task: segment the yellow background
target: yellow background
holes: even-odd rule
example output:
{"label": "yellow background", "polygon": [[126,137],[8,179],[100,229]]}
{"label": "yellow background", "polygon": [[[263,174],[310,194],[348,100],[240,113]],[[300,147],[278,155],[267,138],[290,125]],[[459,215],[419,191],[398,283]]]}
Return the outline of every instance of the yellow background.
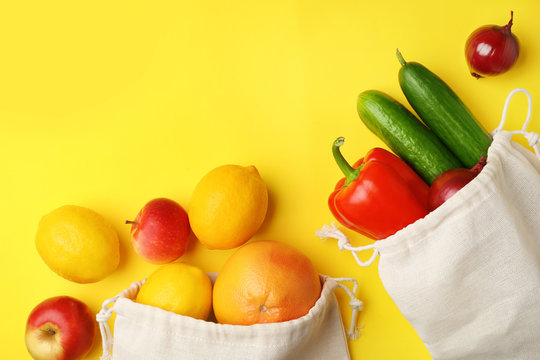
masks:
{"label": "yellow background", "polygon": [[[419,61],[446,80],[489,131],[497,127],[505,98],[516,86],[528,89],[533,95],[533,119],[529,130],[540,131],[538,105],[540,101],[538,21],[539,1],[320,1],[316,0],[234,1],[124,1],[20,0],[0,3],[0,150],[2,161],[0,195],[1,317],[2,359],[29,359],[23,341],[26,318],[34,306],[48,297],[65,294],[84,300],[97,312],[102,302],[157,268],[137,257],[131,247],[126,219],[132,219],[145,203],[155,197],[171,197],[187,208],[193,187],[206,172],[222,164],[256,165],[268,186],[271,204],[266,222],[254,239],[273,239],[293,244],[309,256],[321,273],[339,277],[354,277],[360,282],[359,295],[366,306],[359,319],[363,335],[349,345],[353,359],[427,359],[431,358],[416,334],[387,295],[379,279],[376,265],[361,269],[349,253],[339,251],[334,240],[323,242],[314,235],[315,230],[333,221],[325,201],[341,175],[329,152],[335,137],[346,137],[343,153],[352,163],[374,146],[384,146],[360,123],[355,106],[357,93],[371,88],[382,90],[405,103],[397,81],[399,65],[394,53],[398,47],[408,61]],[[76,204],[97,210],[113,223],[121,237],[121,265],[113,275],[96,284],[78,285],[54,274],[39,257],[33,241],[40,216],[64,204]],[[505,25],[512,9],[515,13],[513,30],[521,42],[522,53],[514,69],[498,77],[476,80],[468,74],[464,56],[464,42],[471,31],[484,24]],[[192,236],[189,251],[182,259],[210,272],[218,271],[232,251],[207,251]],[[519,129],[526,113],[526,97],[516,95],[509,112],[507,129]],[[337,291],[346,327],[350,313],[345,294]],[[348,233],[356,246],[371,243],[357,234]],[[102,349],[99,339],[88,359],[98,359]]]}

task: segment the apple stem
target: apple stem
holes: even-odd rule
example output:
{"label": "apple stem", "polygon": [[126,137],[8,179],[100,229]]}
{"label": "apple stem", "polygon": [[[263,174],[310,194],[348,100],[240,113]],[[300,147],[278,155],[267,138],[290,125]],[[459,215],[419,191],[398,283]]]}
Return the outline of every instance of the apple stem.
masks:
{"label": "apple stem", "polygon": [[127,220],[126,219],[125,224],[138,225],[139,225],[139,223],[134,221]]}

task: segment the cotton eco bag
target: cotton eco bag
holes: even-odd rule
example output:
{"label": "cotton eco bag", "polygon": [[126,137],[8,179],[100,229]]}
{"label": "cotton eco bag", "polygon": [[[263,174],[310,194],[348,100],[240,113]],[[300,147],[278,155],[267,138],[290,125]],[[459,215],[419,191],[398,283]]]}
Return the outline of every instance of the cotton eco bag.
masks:
{"label": "cotton eco bag", "polygon": [[[362,303],[354,295],[358,287],[356,280],[347,278],[336,279],[321,275],[323,285],[321,296],[306,316],[291,321],[247,326],[228,325],[186,317],[154,307],[137,303],[134,300],[144,281],[138,281],[115,297],[104,302],[103,308],[97,316],[103,343],[103,353],[102,360],[160,360],[197,359],[227,360],[290,359],[302,360],[325,359],[350,359],[346,337],[353,338],[357,335],[356,323],[357,313],[362,309]],[[337,301],[333,291],[338,287],[344,289],[351,298],[352,316],[349,332],[345,333]],[[116,313],[113,336],[107,323],[113,312]],[[340,282],[353,281],[352,291]],[[218,274],[209,274],[213,281]]]}
{"label": "cotton eco bag", "polygon": [[[401,312],[414,328],[434,359],[447,360],[470,359],[481,360],[536,359],[540,358],[540,160],[529,151],[510,139],[516,133],[525,135],[539,157],[538,134],[525,132],[530,118],[531,97],[524,89],[515,89],[508,98],[504,109],[502,123],[493,133],[493,142],[488,151],[487,165],[478,176],[436,210],[388,238],[363,247],[352,247],[345,235],[335,228],[326,226],[318,232],[318,236],[338,238],[340,248],[352,251],[360,265],[370,265],[379,254],[379,275],[385,288]],[[511,132],[502,130],[509,100],[517,92],[525,92],[529,98],[529,112],[527,120],[521,131]],[[357,252],[373,249],[372,259],[364,263],[359,260]]]}

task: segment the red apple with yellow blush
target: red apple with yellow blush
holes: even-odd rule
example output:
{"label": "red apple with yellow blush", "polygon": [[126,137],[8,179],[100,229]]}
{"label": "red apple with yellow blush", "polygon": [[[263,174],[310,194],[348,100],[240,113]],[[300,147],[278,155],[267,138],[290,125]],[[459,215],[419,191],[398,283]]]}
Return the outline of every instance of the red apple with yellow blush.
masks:
{"label": "red apple with yellow blush", "polygon": [[133,247],[136,253],[144,259],[155,264],[164,264],[172,262],[182,256],[186,250],[190,231],[189,219],[186,211],[176,202],[167,198],[157,198],[148,202],[139,212],[134,221],[126,221],[127,224],[131,224],[131,238]]}
{"label": "red apple with yellow blush", "polygon": [[26,346],[33,359],[40,360],[74,360],[83,358],[91,349],[96,335],[96,324],[94,314],[84,302],[69,296],[56,296],[43,301],[32,310],[27,320],[25,335]]}

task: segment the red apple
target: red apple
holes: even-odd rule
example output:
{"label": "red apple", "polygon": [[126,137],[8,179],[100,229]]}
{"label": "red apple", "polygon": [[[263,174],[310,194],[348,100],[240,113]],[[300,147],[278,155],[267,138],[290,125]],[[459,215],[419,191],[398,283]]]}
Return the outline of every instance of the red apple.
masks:
{"label": "red apple", "polygon": [[136,253],[144,259],[155,264],[164,264],[169,263],[177,259],[183,255],[187,247],[188,239],[190,232],[190,227],[187,213],[179,204],[172,200],[165,198],[158,198],[150,201],[139,212],[134,221],[125,221],[129,224],[132,224],[131,231],[132,244]]}
{"label": "red apple", "polygon": [[27,319],[25,338],[26,346],[33,359],[40,360],[69,360],[80,359],[89,352],[92,347],[96,334],[96,324],[94,315],[86,304],[74,298],[67,296],[58,296],[46,300],[37,305],[32,311]]}

